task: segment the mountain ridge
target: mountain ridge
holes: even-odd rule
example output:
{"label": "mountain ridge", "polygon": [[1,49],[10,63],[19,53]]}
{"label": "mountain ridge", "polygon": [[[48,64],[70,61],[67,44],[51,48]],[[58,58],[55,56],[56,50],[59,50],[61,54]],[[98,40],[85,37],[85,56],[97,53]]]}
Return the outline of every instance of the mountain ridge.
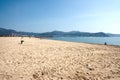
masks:
{"label": "mountain ridge", "polygon": [[87,32],[73,31],[66,32],[62,31],[57,31],[57,30],[50,32],[38,33],[30,32],[26,32],[18,31],[11,29],[0,28],[0,36],[27,36],[42,37],[109,37],[120,36],[119,34],[112,34],[108,33],[110,34],[102,32],[93,33]]}

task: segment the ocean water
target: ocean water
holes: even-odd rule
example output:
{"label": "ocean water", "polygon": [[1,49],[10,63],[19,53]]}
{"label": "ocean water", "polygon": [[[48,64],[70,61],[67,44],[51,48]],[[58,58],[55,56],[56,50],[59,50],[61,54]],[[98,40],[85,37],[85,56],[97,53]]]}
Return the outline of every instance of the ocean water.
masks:
{"label": "ocean water", "polygon": [[89,43],[100,44],[104,44],[105,42],[109,45],[119,45],[120,47],[120,37],[53,37],[48,39],[57,40],[67,41],[74,42],[80,42]]}

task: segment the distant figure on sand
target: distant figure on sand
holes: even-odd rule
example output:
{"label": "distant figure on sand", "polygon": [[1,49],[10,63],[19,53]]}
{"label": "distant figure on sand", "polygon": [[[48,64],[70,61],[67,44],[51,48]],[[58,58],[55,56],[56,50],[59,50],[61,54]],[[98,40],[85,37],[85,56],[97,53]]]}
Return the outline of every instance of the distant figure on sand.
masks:
{"label": "distant figure on sand", "polygon": [[106,41],[104,44],[105,45],[107,45]]}
{"label": "distant figure on sand", "polygon": [[21,44],[23,44],[24,40],[21,40]]}

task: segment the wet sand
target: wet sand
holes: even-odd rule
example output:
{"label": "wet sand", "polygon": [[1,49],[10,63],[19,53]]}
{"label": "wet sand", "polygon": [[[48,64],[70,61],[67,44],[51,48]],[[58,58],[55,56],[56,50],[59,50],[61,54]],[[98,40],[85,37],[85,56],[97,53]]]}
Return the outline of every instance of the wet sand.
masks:
{"label": "wet sand", "polygon": [[79,43],[61,41],[49,40],[45,39],[31,38],[23,38],[24,42],[21,46],[20,42],[21,38],[19,37],[0,37],[0,80],[120,80],[120,47],[118,46],[99,45],[95,44]]}

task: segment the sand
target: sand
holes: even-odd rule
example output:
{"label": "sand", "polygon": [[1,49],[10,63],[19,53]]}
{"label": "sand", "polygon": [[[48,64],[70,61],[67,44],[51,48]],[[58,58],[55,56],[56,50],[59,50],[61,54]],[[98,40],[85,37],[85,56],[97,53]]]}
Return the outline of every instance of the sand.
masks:
{"label": "sand", "polygon": [[61,41],[49,40],[45,39],[31,38],[23,38],[24,42],[21,46],[20,42],[21,38],[19,37],[0,37],[0,80],[120,80],[120,47],[118,46],[96,45],[98,44],[77,43]]}

